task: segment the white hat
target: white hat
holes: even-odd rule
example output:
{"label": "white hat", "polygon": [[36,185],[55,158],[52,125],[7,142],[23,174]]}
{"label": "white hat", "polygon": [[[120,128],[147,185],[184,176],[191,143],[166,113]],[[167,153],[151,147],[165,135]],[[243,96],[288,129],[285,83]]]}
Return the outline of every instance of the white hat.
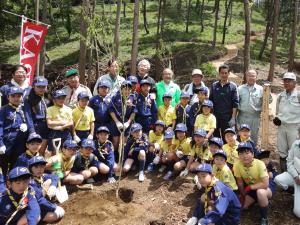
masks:
{"label": "white hat", "polygon": [[290,79],[296,81],[296,75],[292,72],[286,72],[285,74],[284,72],[283,79]]}
{"label": "white hat", "polygon": [[201,70],[199,69],[193,69],[192,74],[192,76],[196,74],[204,76],[203,75],[203,74]]}

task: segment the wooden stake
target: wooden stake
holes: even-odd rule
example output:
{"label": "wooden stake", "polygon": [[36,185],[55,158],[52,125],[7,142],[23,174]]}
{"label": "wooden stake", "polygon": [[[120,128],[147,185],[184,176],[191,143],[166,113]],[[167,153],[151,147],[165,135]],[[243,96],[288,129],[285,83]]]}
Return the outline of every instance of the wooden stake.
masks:
{"label": "wooden stake", "polygon": [[269,127],[269,104],[270,88],[270,84],[264,84],[263,89],[263,97],[262,116],[262,135],[261,144],[261,148],[265,150],[268,149],[268,145]]}

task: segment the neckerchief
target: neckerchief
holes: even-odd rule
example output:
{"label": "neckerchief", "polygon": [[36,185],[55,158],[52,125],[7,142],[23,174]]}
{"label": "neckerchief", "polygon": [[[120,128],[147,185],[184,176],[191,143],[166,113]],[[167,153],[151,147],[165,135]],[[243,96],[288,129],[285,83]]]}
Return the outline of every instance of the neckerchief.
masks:
{"label": "neckerchief", "polygon": [[[205,196],[204,205],[205,215],[208,211],[209,203],[210,200],[214,200],[214,195],[213,191],[212,193],[208,193],[212,190],[212,187],[213,189],[215,185],[217,180],[216,178],[213,178],[211,184],[207,187],[205,189]],[[210,194],[211,195],[209,199],[208,195]]]}
{"label": "neckerchief", "polygon": [[38,156],[39,155],[38,151],[36,154],[34,154],[31,152],[29,151],[31,150],[27,150],[25,151],[26,157],[27,155],[30,159],[31,158],[35,156]]}
{"label": "neckerchief", "polygon": [[106,150],[106,148],[103,148],[104,146],[107,142],[106,140],[102,145],[98,140],[98,146],[99,144],[98,151],[99,153],[102,158],[105,159],[105,156],[103,156],[108,154],[108,152]]}
{"label": "neckerchief", "polygon": [[24,111],[22,109],[22,104],[21,104],[18,106],[17,107],[10,103],[9,104],[14,110],[15,108],[15,112],[12,114],[14,114],[14,118],[13,122],[15,122],[16,118],[16,113],[19,112],[21,116],[22,122],[25,123],[26,123],[25,114],[24,116]]}
{"label": "neckerchief", "polygon": [[19,201],[18,203],[12,195],[9,189],[7,189],[7,193],[9,198],[17,210],[20,209],[25,208],[28,204],[28,200],[27,196],[28,192],[28,187],[24,192],[20,200]]}

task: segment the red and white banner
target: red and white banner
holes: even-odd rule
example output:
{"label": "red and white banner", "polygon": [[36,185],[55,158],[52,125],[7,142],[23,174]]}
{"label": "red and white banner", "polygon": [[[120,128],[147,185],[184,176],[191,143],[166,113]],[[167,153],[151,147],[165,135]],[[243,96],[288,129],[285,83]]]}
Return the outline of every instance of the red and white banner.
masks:
{"label": "red and white banner", "polygon": [[35,70],[36,63],[39,55],[40,50],[43,45],[44,41],[44,39],[48,30],[48,27],[43,25],[32,23],[26,20],[27,19],[22,19],[21,41],[20,52],[20,64],[24,65],[27,69],[27,80],[28,80],[30,85],[31,85],[34,78]]}

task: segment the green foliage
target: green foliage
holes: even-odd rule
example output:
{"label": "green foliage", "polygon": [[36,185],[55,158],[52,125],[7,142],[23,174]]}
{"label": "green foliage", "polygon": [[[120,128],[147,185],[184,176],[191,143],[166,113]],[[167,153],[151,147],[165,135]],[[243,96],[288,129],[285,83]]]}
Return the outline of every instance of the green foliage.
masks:
{"label": "green foliage", "polygon": [[216,70],[216,69],[211,62],[207,62],[209,63],[205,63],[201,64],[200,68],[205,75],[205,76],[210,77],[217,77],[218,73]]}

